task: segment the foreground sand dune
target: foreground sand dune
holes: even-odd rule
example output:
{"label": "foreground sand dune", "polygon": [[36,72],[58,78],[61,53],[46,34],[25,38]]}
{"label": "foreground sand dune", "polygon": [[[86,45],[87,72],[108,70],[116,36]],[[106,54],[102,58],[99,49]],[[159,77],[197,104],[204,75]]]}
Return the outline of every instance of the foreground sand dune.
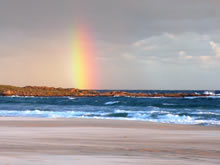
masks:
{"label": "foreground sand dune", "polygon": [[220,164],[220,127],[191,126],[163,124],[143,122],[131,121],[101,120],[95,119],[54,119],[8,118],[0,118],[0,165],[28,165],[49,164],[58,165],[62,164],[69,165],[75,164],[80,165],[92,164],[96,165],[141,164],[153,164],[157,165],[162,164],[172,165],[173,164],[190,165],[201,164],[199,165]]}

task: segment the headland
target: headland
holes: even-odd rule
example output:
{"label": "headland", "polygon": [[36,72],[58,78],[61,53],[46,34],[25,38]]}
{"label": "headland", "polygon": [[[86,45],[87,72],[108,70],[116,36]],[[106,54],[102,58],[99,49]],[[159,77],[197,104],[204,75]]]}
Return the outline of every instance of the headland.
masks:
{"label": "headland", "polygon": [[107,91],[103,92],[96,90],[84,90],[73,88],[60,88],[41,86],[31,86],[19,87],[7,85],[0,85],[0,96],[29,96],[50,97],[59,97],[63,96],[82,97],[100,97],[98,96],[105,97],[123,96],[132,97],[197,97],[208,96],[211,94],[186,93],[152,93],[144,93],[140,92],[134,93],[117,90]]}

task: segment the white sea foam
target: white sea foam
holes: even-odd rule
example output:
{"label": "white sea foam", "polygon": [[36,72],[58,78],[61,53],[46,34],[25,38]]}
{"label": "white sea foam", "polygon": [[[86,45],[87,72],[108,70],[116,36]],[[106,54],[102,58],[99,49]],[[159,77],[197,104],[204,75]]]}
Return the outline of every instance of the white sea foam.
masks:
{"label": "white sea foam", "polygon": [[189,124],[193,124],[194,119],[193,118],[189,116],[184,116],[186,115],[182,116],[170,114],[165,115],[161,116],[160,115],[159,119],[156,120],[164,123],[174,123]]}
{"label": "white sea foam", "polygon": [[[1,110],[0,112],[0,116],[11,117],[34,117],[55,118],[92,118],[109,119],[130,120],[134,120],[147,121],[165,123],[186,124],[205,124],[220,125],[220,121],[214,120],[201,120],[198,118],[185,115],[182,116],[178,115],[171,114],[170,112],[162,110],[158,111],[154,110],[148,111],[135,111],[129,110],[117,109],[111,112],[99,111],[94,112],[92,111],[45,111],[37,109],[35,110],[27,110],[23,111],[11,110],[10,111],[6,110]],[[113,114],[116,113],[128,113],[127,117],[111,117],[108,115]],[[196,112],[199,114],[207,114],[220,115],[219,113],[205,112]],[[156,114],[156,119],[155,117]]]}
{"label": "white sea foam", "polygon": [[190,114],[197,114],[202,115],[200,114],[211,115],[215,115],[219,116],[220,114],[220,113],[210,112],[204,112],[200,111],[198,112],[193,112]]}
{"label": "white sea foam", "polygon": [[110,105],[119,103],[119,101],[108,101],[110,102],[106,102],[105,105]]}
{"label": "white sea foam", "polygon": [[182,116],[170,114],[165,115],[161,116],[157,119],[150,119],[147,121],[159,122],[163,123],[167,123],[184,124],[201,124],[206,123],[204,124],[220,125],[220,121],[212,120],[197,120],[196,118],[188,116]]}
{"label": "white sea foam", "polygon": [[170,98],[168,97],[163,97],[165,96],[158,97],[160,96],[157,96],[153,97],[136,97],[139,98],[149,98],[153,99],[164,98]]}
{"label": "white sea foam", "polygon": [[167,103],[163,103],[163,105],[175,105],[177,104]]}
{"label": "white sea foam", "polygon": [[217,95],[213,96],[207,96],[207,98],[219,99],[220,97],[220,95]]}
{"label": "white sea foam", "polygon": [[115,95],[112,97],[122,97],[119,95]]}
{"label": "white sea foam", "polygon": [[170,112],[161,110],[159,111],[155,111],[153,110],[148,113],[152,114],[156,113],[163,114],[168,114]]}
{"label": "white sea foam", "polygon": [[71,97],[66,97],[71,100],[73,100],[77,98]]}
{"label": "white sea foam", "polygon": [[207,96],[196,96],[188,97],[184,97],[184,99],[195,99],[206,98],[219,99],[220,97],[220,95],[211,95]]}
{"label": "white sea foam", "polygon": [[[94,117],[92,118],[100,119],[104,119],[127,120],[134,120],[143,121],[156,122],[163,123],[180,124],[201,124],[216,125],[220,126],[220,121],[212,120],[196,120],[196,119],[189,116],[181,116],[169,114],[168,115],[164,115],[163,117],[156,119],[149,118],[149,115],[145,114],[141,114],[137,113],[138,114],[132,115],[134,116],[128,115],[128,117],[106,117],[100,116]],[[89,117],[84,117],[87,118],[91,118]]]}
{"label": "white sea foam", "polygon": [[3,96],[5,97],[18,98],[35,98],[35,96],[23,96],[13,95],[11,96]]}
{"label": "white sea foam", "polygon": [[184,97],[184,99],[197,99],[202,97],[193,96],[191,97]]}
{"label": "white sea foam", "polygon": [[[115,112],[113,113],[129,113],[133,111],[123,110],[117,109],[113,111]],[[133,112],[135,112],[134,110]]]}
{"label": "white sea foam", "polygon": [[207,95],[213,95],[214,97],[215,93],[214,91],[205,91],[204,94]]}
{"label": "white sea foam", "polygon": [[1,110],[0,112],[0,116],[11,117],[17,117],[15,116],[22,117],[37,117],[54,118],[69,118],[85,115],[89,113],[77,111],[62,111],[64,112],[58,111],[49,111],[33,110],[17,111],[14,110],[12,111]]}

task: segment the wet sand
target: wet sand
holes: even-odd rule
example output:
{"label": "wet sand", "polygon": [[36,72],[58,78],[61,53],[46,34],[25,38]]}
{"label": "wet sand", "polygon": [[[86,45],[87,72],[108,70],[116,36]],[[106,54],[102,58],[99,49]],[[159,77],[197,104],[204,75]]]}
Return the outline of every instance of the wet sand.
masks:
{"label": "wet sand", "polygon": [[178,164],[185,165],[201,165],[220,164],[220,127],[206,126],[174,125],[135,121],[104,120],[96,119],[53,119],[31,118],[6,118],[4,117],[0,119],[0,165],[47,165],[45,164],[58,165],[63,164],[68,165],[77,164],[84,165],[88,165],[92,164],[97,165],[132,165],[136,164],[141,165],[145,164],[158,165],[174,165]]}

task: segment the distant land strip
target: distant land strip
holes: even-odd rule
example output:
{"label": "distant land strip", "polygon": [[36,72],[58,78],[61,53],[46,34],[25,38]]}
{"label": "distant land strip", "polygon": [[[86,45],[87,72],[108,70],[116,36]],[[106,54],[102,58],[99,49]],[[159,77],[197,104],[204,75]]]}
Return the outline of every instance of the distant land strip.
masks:
{"label": "distant land strip", "polygon": [[93,90],[82,90],[74,88],[60,88],[41,86],[31,86],[19,87],[7,85],[0,85],[0,96],[26,96],[47,97],[59,97],[63,96],[82,97],[110,97],[118,97],[122,96],[127,97],[194,97],[205,96],[209,96],[209,94],[188,93],[143,93],[141,92],[133,93],[122,91],[117,90],[109,91],[104,91],[104,92]]}

